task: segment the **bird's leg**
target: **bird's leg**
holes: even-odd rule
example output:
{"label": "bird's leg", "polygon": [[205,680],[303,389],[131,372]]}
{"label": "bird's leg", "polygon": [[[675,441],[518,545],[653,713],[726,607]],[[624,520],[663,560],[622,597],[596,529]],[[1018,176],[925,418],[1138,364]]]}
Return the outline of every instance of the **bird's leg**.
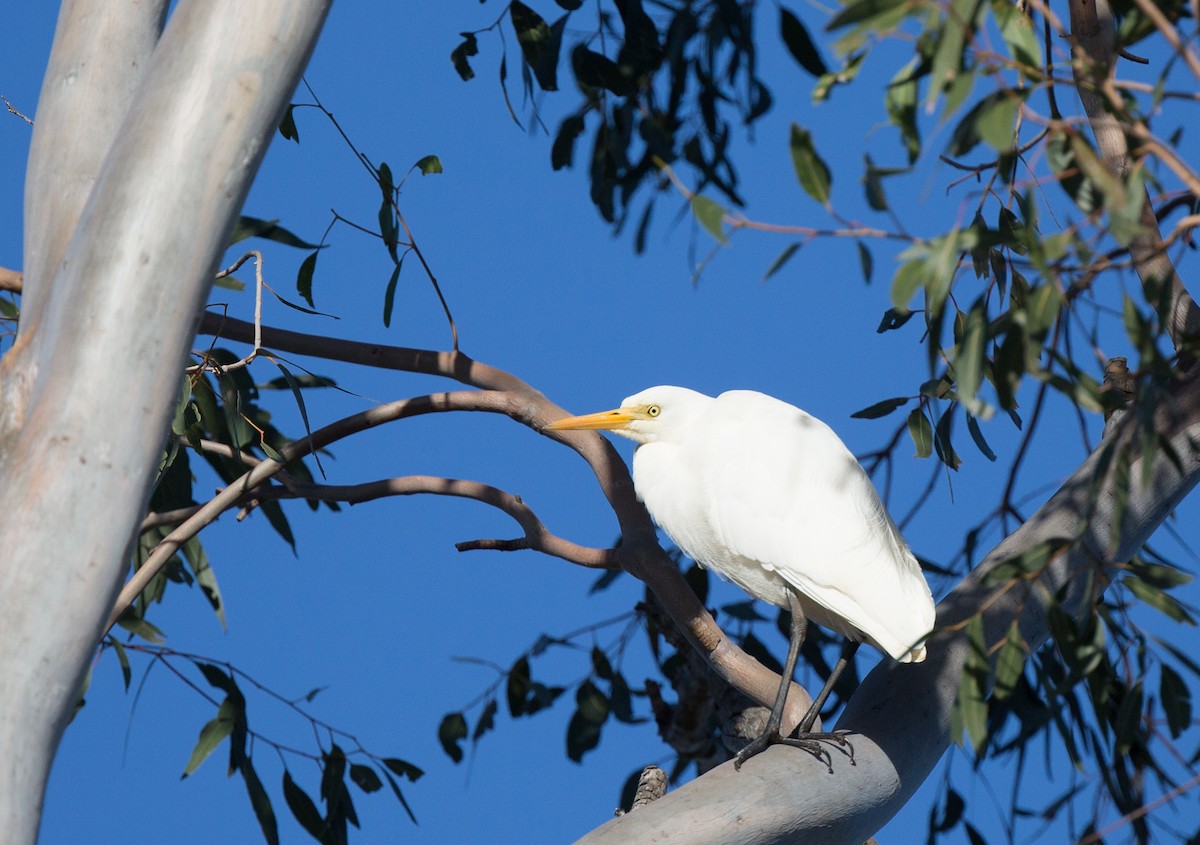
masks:
{"label": "bird's leg", "polygon": [[813,701],[795,732],[795,736],[781,739],[780,743],[798,746],[812,751],[812,743],[831,742],[849,748],[850,759],[853,764],[853,748],[845,738],[848,732],[844,730],[812,733],[811,728],[824,704],[843,671],[856,652],[860,644],[847,639],[844,643],[840,656],[819,694]]}
{"label": "bird's leg", "polygon": [[787,589],[787,593],[792,620],[790,642],[780,685],[764,733],[741,749],[735,759],[735,769],[739,769],[746,760],[766,749],[770,744],[781,742],[780,728],[782,721],[782,715],[800,649],[806,636],[807,620],[794,591]]}
{"label": "bird's leg", "polygon": [[801,736],[808,734],[820,711],[848,663],[858,649],[860,643],[847,639],[843,644],[842,650],[838,660],[819,694],[814,700],[797,728],[796,733]]}

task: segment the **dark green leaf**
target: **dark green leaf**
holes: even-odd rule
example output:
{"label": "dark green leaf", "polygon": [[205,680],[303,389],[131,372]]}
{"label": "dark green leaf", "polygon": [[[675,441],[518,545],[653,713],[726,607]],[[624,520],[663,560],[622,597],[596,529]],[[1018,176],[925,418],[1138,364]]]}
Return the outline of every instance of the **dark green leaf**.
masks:
{"label": "dark green leaf", "polygon": [[402,266],[402,263],[397,263],[394,267],[385,290],[385,299],[383,313],[383,320],[385,327],[390,327],[391,320],[398,281]]}
{"label": "dark green leaf", "polygon": [[610,586],[624,574],[624,570],[606,570],[600,577],[596,579],[588,590],[588,594],[591,595],[604,590]]}
{"label": "dark green leaf", "polygon": [[[963,67],[963,49],[973,29],[973,17],[984,5],[973,0],[950,0],[939,35],[934,41],[935,49],[930,72],[930,82],[926,98],[927,104],[933,104],[943,89],[958,79],[959,72]],[[947,103],[947,114],[954,109]]]}
{"label": "dark green leaf", "polygon": [[291,777],[289,772],[285,769],[283,777],[283,791],[286,802],[294,817],[307,832],[320,842],[324,842],[327,830],[327,826],[315,804],[305,791],[296,784]]}
{"label": "dark green leaf", "polygon": [[808,73],[818,78],[827,73],[828,69],[809,33],[797,16],[785,7],[780,7],[780,28],[783,41],[792,56]]}
{"label": "dark green leaf", "polygon": [[382,761],[384,765],[394,773],[400,776],[406,777],[410,782],[414,782],[424,775],[424,771],[418,767],[406,761],[396,758],[384,758]]}
{"label": "dark green leaf", "polygon": [[[572,52],[572,66],[577,82],[581,85],[609,91],[620,97],[633,96],[637,90],[636,83],[621,66],[603,54],[592,50],[584,44],[579,44]],[[582,115],[578,115],[579,129],[582,130]]]}
{"label": "dark green leaf", "polygon": [[1024,71],[1041,70],[1042,60],[1039,38],[1034,31],[1033,24],[1029,16],[1016,6],[1003,3],[995,3],[991,6],[1001,30],[1002,36],[1014,59],[1026,66]]}
{"label": "dark green leaf", "polygon": [[278,220],[265,220],[243,215],[238,219],[231,236],[230,245],[252,237],[257,237],[276,242],[288,246],[305,249],[321,249],[319,245],[309,243],[302,240],[288,230],[278,225]]}
{"label": "dark green leaf", "polygon": [[851,418],[870,419],[879,418],[889,414],[906,404],[911,397],[896,397],[881,401],[851,414]]}
{"label": "dark green leaf", "polygon": [[350,764],[350,779],[361,789],[368,794],[377,791],[382,788],[382,782],[375,770],[367,766],[360,764]]}
{"label": "dark green leaf", "polygon": [[472,743],[474,744],[495,726],[495,718],[498,708],[498,703],[496,699],[492,698],[487,703],[483,709],[471,737]]}
{"label": "dark green leaf", "polygon": [[1134,558],[1125,566],[1129,571],[1143,581],[1161,589],[1169,589],[1190,583],[1194,580],[1194,576],[1173,566],[1161,563],[1154,563],[1138,558]]}
{"label": "dark green leaf", "polygon": [[932,427],[927,416],[919,406],[909,414],[907,425],[908,431],[916,449],[916,458],[928,458],[932,452],[933,440]]}
{"label": "dark green leaf", "polygon": [[116,655],[122,672],[124,688],[128,691],[131,681],[131,668],[127,653],[124,647],[118,639],[110,634],[107,639],[108,642],[112,647]]}
{"label": "dark green leaf", "polygon": [[465,717],[461,712],[447,714],[443,719],[438,729],[438,738],[446,754],[457,764],[463,760],[463,750],[458,743],[467,737],[468,729]]}
{"label": "dark green leaf", "polygon": [[467,81],[473,78],[475,74],[468,62],[468,58],[478,54],[477,38],[473,33],[464,32],[459,34],[463,37],[464,41],[451,52],[451,59],[457,72],[462,80]]}
{"label": "dark green leaf", "polygon": [[826,206],[830,202],[831,176],[828,167],[815,150],[811,135],[808,131],[793,123],[790,130],[790,148],[795,171],[802,187],[809,196]]}
{"label": "dark green leaf", "polygon": [[566,741],[568,757],[575,762],[581,762],[583,755],[598,745],[602,727],[609,713],[609,702],[602,692],[589,681],[585,681],[576,692],[577,707],[568,726]]}
{"label": "dark green leaf", "polygon": [[214,279],[213,283],[214,287],[229,290],[241,292],[245,290],[246,286],[245,282],[235,277],[229,276],[225,276]]}
{"label": "dark green leaf", "polygon": [[510,17],[526,64],[532,71],[542,89],[546,91],[557,90],[556,72],[562,31],[567,16],[562,17],[552,29],[541,16],[519,0],[512,0],[509,7]]}
{"label": "dark green leaf", "polygon": [[419,169],[422,175],[442,174],[443,170],[443,166],[438,155],[426,155],[420,159],[415,163],[414,167]]}
{"label": "dark green leaf", "polygon": [[915,312],[893,308],[889,308],[884,314],[877,329],[877,333],[882,333],[900,328],[908,322],[913,316]]}
{"label": "dark green leaf", "polygon": [[181,549],[183,556],[196,580],[197,585],[202,589],[221,625],[223,630],[228,630],[226,622],[224,606],[216,576],[197,537],[193,537],[185,542]]}
{"label": "dark green leaf", "polygon": [[967,426],[970,434],[977,447],[984,456],[990,461],[994,461],[998,458],[990,447],[983,435],[977,419],[973,414],[967,414]]}
{"label": "dark green leaf", "polygon": [[1122,579],[1122,583],[1140,600],[1177,622],[1183,622],[1189,625],[1196,625],[1195,621],[1185,606],[1167,593],[1135,576],[1127,575]]}
{"label": "dark green leaf", "polygon": [[531,679],[529,663],[527,657],[521,657],[513,664],[508,673],[506,690],[507,702],[510,715],[515,718],[527,714],[527,703],[531,688]]}
{"label": "dark green leaf", "polygon": [[594,674],[603,680],[611,681],[614,676],[613,669],[607,655],[597,646],[593,646],[591,654],[592,665]]}
{"label": "dark green leaf", "polygon": [[[861,241],[856,241],[861,267],[865,283],[870,285],[873,275],[873,257],[868,247]],[[906,315],[900,324],[907,321],[908,317]]]}
{"label": "dark green leaf", "polygon": [[997,699],[1005,700],[1011,695],[1023,671],[1026,651],[1017,622],[1014,620],[1011,624],[997,658],[995,673],[994,692]]}
{"label": "dark green leaf", "polygon": [[237,708],[227,697],[220,705],[216,717],[209,721],[200,731],[198,740],[183,773],[181,778],[186,778],[198,768],[212,753],[221,742],[232,733],[237,716]]}
{"label": "dark green leaf", "polygon": [[406,799],[405,799],[399,786],[393,777],[387,772],[383,772],[395,796],[413,823],[417,824],[416,818]]}
{"label": "dark green leaf", "polygon": [[[307,438],[311,438],[312,433],[310,423],[301,389],[289,370],[273,357],[271,360],[276,364],[290,387],[300,413]],[[311,453],[318,468],[324,477],[324,471],[320,463],[320,459],[317,451],[313,449]]]}
{"label": "dark green leaf", "polygon": [[908,306],[917,290],[921,289],[926,283],[929,271],[925,258],[914,258],[901,265],[894,276],[891,291],[892,311],[899,312],[909,312]]}
{"label": "dark green leaf", "polygon": [[136,615],[131,608],[124,611],[117,621],[119,626],[153,644],[161,644],[166,640],[161,630],[143,618]]}
{"label": "dark green leaf", "polygon": [[786,247],[773,261],[764,274],[761,281],[765,282],[779,271],[796,253],[801,247],[801,242],[794,242]]}
{"label": "dark green leaf", "polygon": [[610,701],[612,714],[618,721],[628,724],[638,724],[648,720],[642,718],[636,718],[633,712],[631,694],[627,683],[623,675],[616,673],[613,678],[611,685]]}
{"label": "dark green leaf", "polygon": [[843,7],[839,13],[832,18],[826,26],[827,30],[832,31],[853,24],[863,24],[869,26],[871,21],[885,16],[893,10],[908,4],[911,0],[854,0]]}
{"label": "dark green leaf", "polygon": [[719,609],[724,613],[733,619],[746,622],[762,621],[766,621],[766,617],[762,616],[757,609],[755,600],[745,600],[724,605]]}
{"label": "dark green leaf", "polygon": [[1181,677],[1169,666],[1162,664],[1160,668],[1160,699],[1172,738],[1176,739],[1191,726],[1192,714],[1190,691]]}
{"label": "dark green leaf", "polygon": [[583,682],[577,690],[576,699],[579,711],[585,719],[599,724],[607,720],[610,709],[609,700],[597,686],[589,680]]}
{"label": "dark green leaf", "polygon": [[299,134],[294,119],[295,104],[290,104],[285,111],[279,127],[279,131],[284,138],[299,143]]}
{"label": "dark green leaf", "polygon": [[312,272],[317,269],[317,253],[313,252],[300,263],[300,270],[296,274],[296,293],[300,294],[300,298],[307,302],[309,308],[317,308],[317,303],[312,301]]}
{"label": "dark green leaf", "polygon": [[987,319],[984,311],[985,305],[981,299],[966,315],[962,341],[957,347],[953,358],[956,389],[959,400],[970,414],[978,414],[983,408],[983,403],[975,396],[982,382],[982,375],[985,364],[984,357],[984,349],[987,331]]}
{"label": "dark green leaf", "polygon": [[952,443],[951,433],[953,406],[939,418],[935,428],[934,439],[934,448],[940,460],[950,469],[955,470],[963,463],[955,450]]}
{"label": "dark green leaf", "polygon": [[582,115],[572,115],[563,120],[553,143],[551,151],[551,158],[552,170],[557,170],[571,166],[573,159],[574,146],[576,141],[585,128],[585,123]]}
{"label": "dark green leaf", "polygon": [[277,821],[269,798],[249,759],[245,758],[239,768],[243,778],[251,804],[265,839],[268,845],[279,845],[279,839]]}
{"label": "dark green leaf", "polygon": [[963,666],[959,690],[951,716],[951,736],[958,742],[962,743],[964,732],[969,739],[977,756],[981,756],[987,741],[987,714],[986,685],[990,672],[984,641],[982,617],[976,614],[967,624],[968,651]]}

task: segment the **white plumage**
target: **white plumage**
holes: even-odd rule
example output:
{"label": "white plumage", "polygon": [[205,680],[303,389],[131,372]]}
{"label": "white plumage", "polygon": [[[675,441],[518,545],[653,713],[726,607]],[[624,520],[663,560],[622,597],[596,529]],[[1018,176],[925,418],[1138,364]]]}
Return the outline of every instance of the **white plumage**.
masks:
{"label": "white plumage", "polygon": [[549,429],[606,429],[636,441],[633,467],[635,490],[656,522],[688,557],[728,578],[754,596],[785,608],[793,607],[788,594],[793,591],[805,616],[853,641],[866,641],[901,663],[925,659],[924,640],[935,624],[932,595],[917,563],[861,466],[833,431],[821,421],[785,402],[755,391],[729,391],[714,398],[682,387],[658,386],[626,398],[619,409],[557,421]]}

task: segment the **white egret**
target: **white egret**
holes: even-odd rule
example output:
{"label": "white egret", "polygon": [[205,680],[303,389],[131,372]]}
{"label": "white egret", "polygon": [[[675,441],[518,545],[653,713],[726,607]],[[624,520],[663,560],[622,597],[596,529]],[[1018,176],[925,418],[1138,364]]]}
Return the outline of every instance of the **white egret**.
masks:
{"label": "white egret", "polygon": [[[821,421],[782,400],[754,391],[728,391],[715,398],[682,387],[658,386],[628,397],[618,409],[560,420],[547,426],[549,430],[607,429],[637,442],[632,469],[636,493],[656,522],[686,555],[730,580],[754,596],[792,611],[792,633],[783,679],[765,732],[737,755],[736,766],[774,742],[799,746],[829,760],[817,741],[843,741],[841,734],[810,732],[820,708],[858,643],[865,641],[899,662],[919,662],[926,657],[924,641],[934,625],[934,603],[926,580],[864,470],[835,433]],[[786,695],[809,619],[846,637],[849,643],[829,680],[799,725],[797,738],[781,737],[780,727]]]}

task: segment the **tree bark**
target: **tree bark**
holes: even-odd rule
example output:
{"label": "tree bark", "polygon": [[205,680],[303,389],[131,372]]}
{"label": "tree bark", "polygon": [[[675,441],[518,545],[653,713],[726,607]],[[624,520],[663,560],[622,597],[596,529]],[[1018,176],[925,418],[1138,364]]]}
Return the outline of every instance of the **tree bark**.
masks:
{"label": "tree bark", "polygon": [[9,843],[35,842],[46,776],[128,561],[128,550],[149,494],[197,317],[235,217],[323,24],[330,0],[182,0],[159,38],[164,2],[118,4],[72,0],[63,6],[39,107],[27,186],[24,312],[17,341],[0,363],[0,507],[6,521],[4,558],[0,570],[0,825]]}

